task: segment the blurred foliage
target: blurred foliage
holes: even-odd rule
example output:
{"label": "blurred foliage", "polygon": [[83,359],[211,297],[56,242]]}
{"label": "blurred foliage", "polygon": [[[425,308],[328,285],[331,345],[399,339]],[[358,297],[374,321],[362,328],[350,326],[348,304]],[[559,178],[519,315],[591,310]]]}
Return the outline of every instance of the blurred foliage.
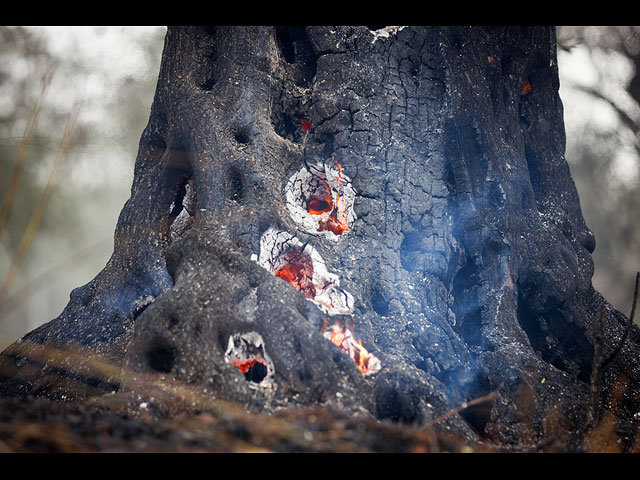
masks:
{"label": "blurred foliage", "polygon": [[[165,27],[0,27],[0,199],[5,196],[21,149],[25,148],[24,167],[5,228],[0,231],[0,283],[5,278],[50,175],[67,124],[76,108],[79,115],[55,185],[32,243],[0,308],[0,349],[28,331],[59,315],[68,301],[70,290],[90,281],[104,266],[113,250],[113,234],[119,213],[128,198],[139,140],[148,119],[156,84],[165,32]],[[28,122],[41,101],[34,132],[26,136]]]}
{"label": "blurred foliage", "polygon": [[593,254],[595,266],[594,285],[611,304],[628,315],[631,307],[635,274],[640,270],[640,232],[638,221],[640,204],[640,67],[640,26],[573,27],[558,27],[558,57],[561,91],[565,114],[565,124],[567,140],[566,157],[579,193],[584,218],[596,237],[596,249]]}

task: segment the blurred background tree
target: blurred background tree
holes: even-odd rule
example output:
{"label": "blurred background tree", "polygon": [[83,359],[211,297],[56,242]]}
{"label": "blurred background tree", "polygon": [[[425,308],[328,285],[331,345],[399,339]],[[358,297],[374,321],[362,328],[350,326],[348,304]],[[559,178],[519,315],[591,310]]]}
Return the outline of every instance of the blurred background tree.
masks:
{"label": "blurred background tree", "polygon": [[640,116],[640,26],[572,26],[558,28],[558,60],[561,86],[560,91],[565,111],[566,157],[579,193],[584,218],[596,237],[596,249],[593,254],[595,264],[594,285],[610,303],[628,315],[631,308],[635,275],[640,269],[640,230],[638,221],[640,212]]}
{"label": "blurred background tree", "polygon": [[[30,330],[59,315],[68,301],[71,290],[88,282],[104,267],[113,250],[113,234],[119,213],[129,196],[138,143],[149,116],[166,28],[160,27],[0,27],[0,202],[11,198],[11,206],[4,229],[0,210],[0,290],[0,350]],[[57,157],[62,161],[43,215],[26,253],[9,285],[7,278],[21,245],[25,246],[25,232],[52,172]],[[58,152],[67,124],[76,110],[78,114],[70,142],[63,158]],[[17,163],[21,158],[24,165],[15,194],[11,193],[10,183]]]}
{"label": "blurred background tree", "polygon": [[[28,250],[0,304],[0,350],[30,330],[59,315],[68,301],[71,290],[90,281],[104,266],[112,252],[115,226],[120,211],[128,198],[139,141],[150,112],[166,28],[157,27],[0,27],[0,200],[7,193],[16,162],[26,147],[24,168],[4,230],[0,228],[0,283],[6,278],[52,170],[66,126],[77,107],[79,112],[73,135],[43,217]],[[640,205],[640,68],[640,27],[558,27],[558,59],[567,138],[566,156],[579,192],[584,216],[596,237],[594,286],[617,308],[629,313],[635,272],[640,269],[640,232],[636,221]],[[31,134],[27,131],[36,109],[38,113],[36,126]]]}

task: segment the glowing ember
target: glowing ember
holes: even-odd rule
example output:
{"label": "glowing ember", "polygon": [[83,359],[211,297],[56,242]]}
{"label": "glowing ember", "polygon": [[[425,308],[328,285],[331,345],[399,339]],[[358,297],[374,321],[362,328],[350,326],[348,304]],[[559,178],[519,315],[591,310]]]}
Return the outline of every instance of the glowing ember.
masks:
{"label": "glowing ember", "polygon": [[286,232],[270,228],[262,236],[260,242],[260,256],[253,256],[254,260],[273,274],[286,281],[304,294],[306,298],[318,305],[324,312],[331,315],[340,314],[350,314],[353,308],[353,299],[351,295],[340,288],[340,280],[338,276],[327,271],[324,261],[315,248],[310,245],[304,245],[294,236]]}
{"label": "glowing ember", "polygon": [[293,248],[286,252],[284,260],[286,262],[282,267],[275,271],[275,275],[291,284],[295,288],[305,294],[306,298],[313,298],[317,295],[313,282],[313,264],[311,258],[303,252],[301,248]]}
{"label": "glowing ember", "polygon": [[230,363],[238,368],[242,373],[246,374],[258,363],[262,364],[266,370],[266,363],[264,360],[260,360],[255,358],[240,360],[231,360]]}
{"label": "glowing ember", "polygon": [[322,231],[328,230],[337,235],[341,235],[349,229],[348,221],[344,212],[341,200],[341,196],[337,194],[336,208],[331,213],[329,218],[319,223],[319,230]]}
{"label": "glowing ember", "polygon": [[319,163],[314,166],[305,166],[289,179],[286,188],[287,207],[291,216],[302,229],[309,233],[320,233],[333,240],[337,240],[342,235],[349,230],[350,226],[356,217],[353,208],[355,197],[355,191],[343,171],[343,167],[336,161],[335,166]]}
{"label": "glowing ember", "polygon": [[381,369],[381,364],[378,358],[367,351],[360,339],[356,342],[351,331],[347,326],[344,327],[337,322],[327,329],[325,324],[323,331],[323,336],[329,340],[335,345],[349,355],[349,356],[356,364],[361,373],[365,375],[376,373]]}
{"label": "glowing ember", "polygon": [[320,215],[327,212],[331,211],[333,207],[332,205],[331,198],[312,198],[307,201],[307,210],[310,214],[315,215]]}

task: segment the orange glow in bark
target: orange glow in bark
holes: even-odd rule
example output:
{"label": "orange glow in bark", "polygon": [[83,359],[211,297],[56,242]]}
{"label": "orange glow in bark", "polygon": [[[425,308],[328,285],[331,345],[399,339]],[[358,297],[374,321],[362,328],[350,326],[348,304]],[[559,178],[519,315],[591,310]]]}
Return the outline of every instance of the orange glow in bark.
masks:
{"label": "orange glow in bark", "polygon": [[316,215],[320,215],[329,211],[332,209],[332,202],[330,197],[326,198],[314,198],[310,199],[307,203],[307,211],[311,214]]}
{"label": "orange glow in bark", "polygon": [[260,359],[252,358],[251,359],[241,360],[232,360],[230,363],[235,366],[239,369],[245,374],[257,363],[261,363],[266,366],[267,366],[265,361]]}
{"label": "orange glow in bark", "polygon": [[336,207],[331,214],[331,215],[327,220],[320,223],[319,226],[319,231],[327,230],[330,231],[336,235],[341,235],[349,229],[348,222],[340,204],[340,195],[337,195]]}
{"label": "orange glow in bark", "polygon": [[315,288],[312,282],[313,272],[313,266],[310,258],[298,250],[287,254],[286,264],[275,272],[275,275],[291,284],[295,288],[300,291],[308,298],[314,298],[316,294]]}

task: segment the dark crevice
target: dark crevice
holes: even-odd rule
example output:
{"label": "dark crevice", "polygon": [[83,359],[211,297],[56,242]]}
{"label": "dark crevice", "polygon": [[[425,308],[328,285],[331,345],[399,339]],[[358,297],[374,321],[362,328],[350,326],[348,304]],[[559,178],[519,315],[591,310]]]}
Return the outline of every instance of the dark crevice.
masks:
{"label": "dark crevice", "polygon": [[295,47],[290,27],[276,27],[276,37],[277,43],[283,58],[286,62],[290,64],[294,63],[296,58],[295,51]]}
{"label": "dark crevice", "polygon": [[176,349],[167,344],[166,340],[159,338],[152,342],[150,347],[145,354],[147,363],[151,370],[161,373],[169,373],[172,369],[174,365],[176,357]]}
{"label": "dark crevice", "polygon": [[486,342],[482,334],[481,307],[478,297],[478,285],[480,284],[479,271],[477,266],[472,260],[467,258],[465,265],[460,269],[453,279],[452,294],[454,298],[452,308],[456,318],[455,330],[469,346],[484,347]]}
{"label": "dark crevice", "polygon": [[[474,429],[476,433],[482,437],[486,436],[485,430],[487,425],[491,420],[491,415],[494,405],[494,401],[486,401],[467,407],[460,412],[461,417]],[[491,392],[492,388],[490,383],[485,375],[480,374],[475,380],[469,391],[468,397],[477,398],[483,397]]]}
{"label": "dark crevice", "polygon": [[592,369],[593,347],[589,342],[584,333],[579,327],[567,321],[559,309],[551,309],[541,314],[535,314],[527,305],[526,298],[526,288],[522,288],[525,293],[520,294],[518,300],[518,322],[528,337],[533,349],[544,361],[565,372],[576,377],[583,382],[589,383]]}
{"label": "dark crevice", "polygon": [[259,383],[266,378],[268,371],[266,365],[260,362],[255,362],[244,374],[246,380],[254,382]]}
{"label": "dark crevice", "polygon": [[183,207],[183,201],[185,196],[186,190],[187,178],[183,178],[179,183],[176,190],[174,199],[171,206],[171,210],[169,214],[169,225],[171,225],[181,211]]}
{"label": "dark crevice", "polygon": [[310,86],[316,74],[317,68],[317,59],[310,41],[306,32],[306,27],[302,26],[280,26],[275,28],[276,43],[292,77],[295,84],[301,87],[306,88]]}
{"label": "dark crevice", "polygon": [[233,129],[233,137],[236,142],[240,145],[246,145],[251,143],[251,139],[248,127],[239,126]]}
{"label": "dark crevice", "polygon": [[174,168],[170,168],[168,176],[169,192],[173,192],[168,209],[169,211],[167,219],[167,235],[171,242],[182,235],[193,226],[197,209],[196,207],[197,197],[195,189],[195,182],[192,171],[188,169]]}
{"label": "dark crevice", "polygon": [[282,89],[282,84],[277,87],[274,84],[272,93],[271,120],[275,132],[281,137],[296,143],[301,143],[305,137],[305,133],[302,122],[307,116],[304,114],[303,99],[295,97],[290,97],[284,92],[278,88]]}
{"label": "dark crevice", "polygon": [[377,314],[383,317],[389,316],[389,301],[390,301],[385,293],[383,293],[379,287],[375,287],[371,293],[371,301],[372,307]]}
{"label": "dark crevice", "polygon": [[200,37],[199,54],[201,56],[195,64],[195,77],[197,86],[204,91],[211,91],[216,83],[217,79],[217,74],[216,69],[218,54],[216,46],[217,44],[216,38],[217,30],[215,27],[204,27],[203,32],[205,34]]}
{"label": "dark crevice", "polygon": [[[313,121],[309,118],[308,105],[310,92],[307,90],[315,79],[317,68],[317,58],[306,32],[305,27],[301,26],[286,27],[281,26],[275,28],[275,43],[280,52],[282,70],[282,74],[271,83],[271,119],[275,132],[283,138],[296,143],[301,143],[306,137],[307,132],[303,125],[302,121]],[[293,85],[306,89],[294,94],[293,92],[298,90]]]}

